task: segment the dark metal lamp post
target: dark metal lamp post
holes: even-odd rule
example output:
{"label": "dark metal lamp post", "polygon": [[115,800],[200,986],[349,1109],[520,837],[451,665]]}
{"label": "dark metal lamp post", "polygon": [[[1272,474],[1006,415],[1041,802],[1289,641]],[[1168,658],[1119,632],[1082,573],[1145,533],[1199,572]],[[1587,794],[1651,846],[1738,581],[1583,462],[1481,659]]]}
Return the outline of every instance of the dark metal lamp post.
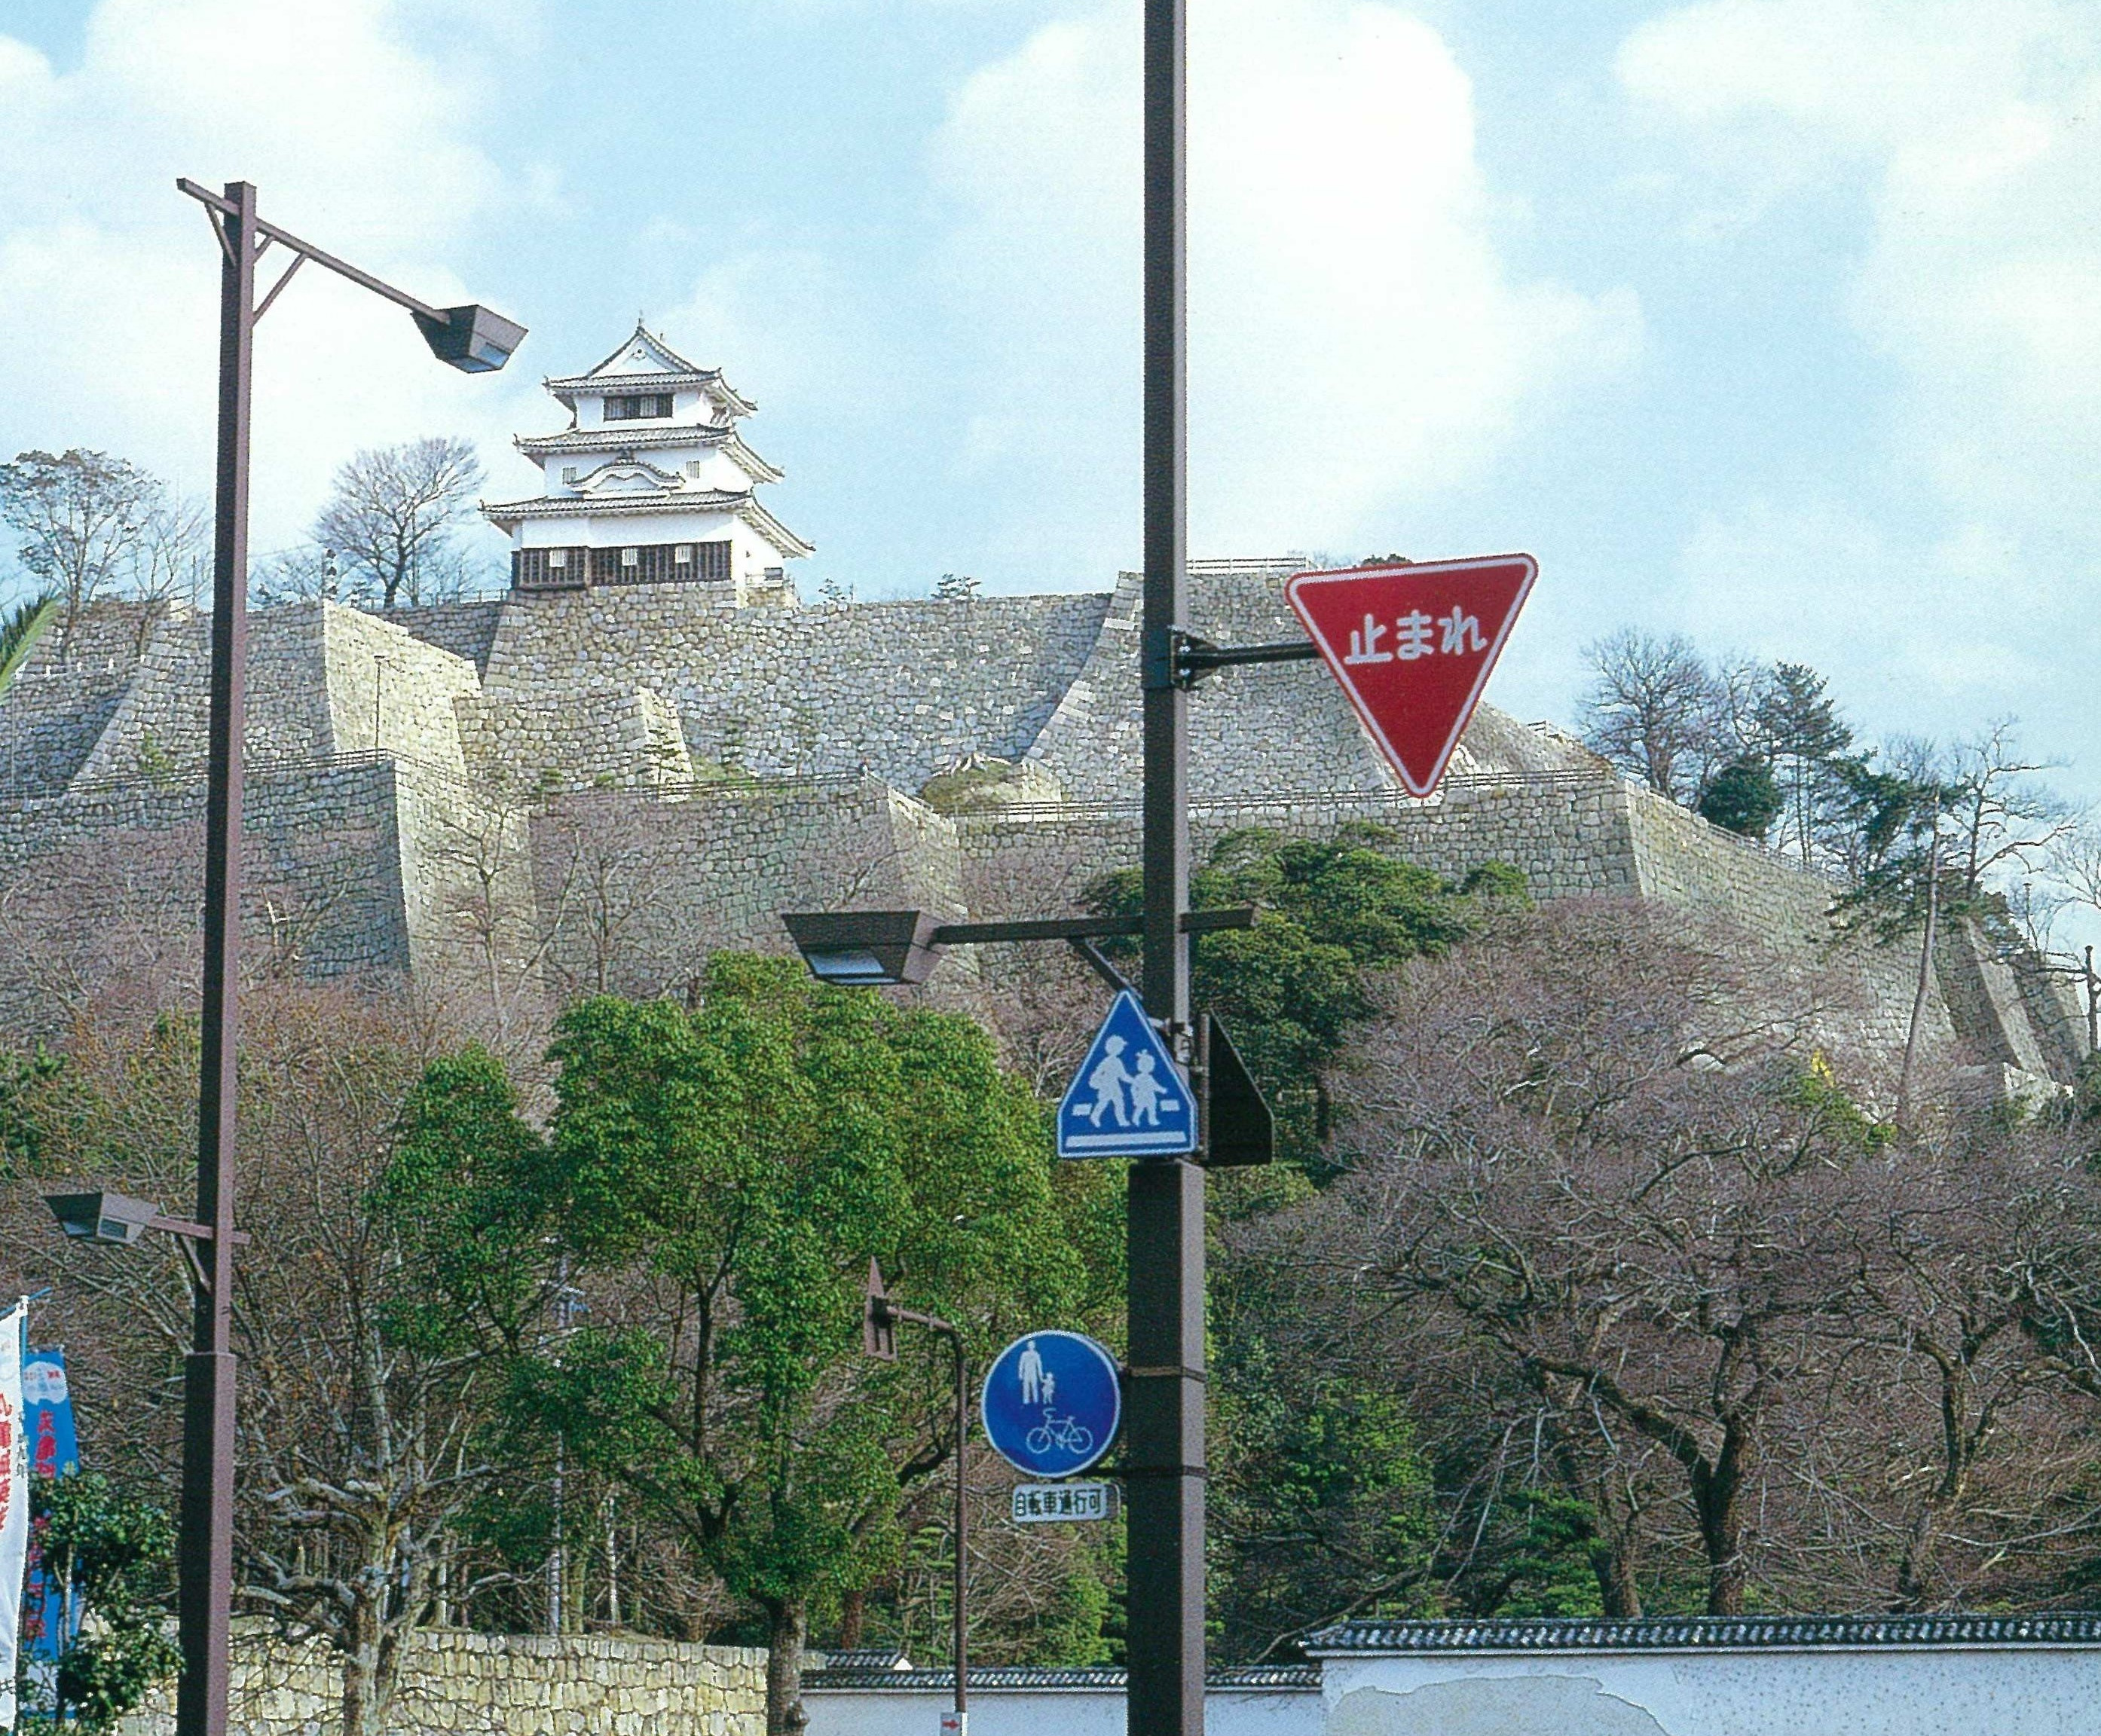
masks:
{"label": "dark metal lamp post", "polygon": [[[197,1280],[192,1348],[186,1361],[183,1488],[179,1525],[179,1611],[182,1661],[175,1721],[178,1736],[221,1736],[225,1729],[232,1583],[235,1368],[230,1333],[233,1248],[247,1239],[234,1229],[236,1062],[250,417],[254,329],[302,265],[310,260],[409,311],[437,359],[469,373],[499,369],[525,336],[524,329],[479,305],[440,309],[417,299],[259,217],[255,186],[235,181],[219,193],[182,178],[177,188],[205,205],[223,258],[206,829],[205,921],[197,1220],[166,1218],[150,1204],[106,1191],[49,1196],[69,1236],[130,1244],[150,1228],[177,1234]],[[273,243],[289,252],[291,261],[259,303],[255,298],[256,263]]]}

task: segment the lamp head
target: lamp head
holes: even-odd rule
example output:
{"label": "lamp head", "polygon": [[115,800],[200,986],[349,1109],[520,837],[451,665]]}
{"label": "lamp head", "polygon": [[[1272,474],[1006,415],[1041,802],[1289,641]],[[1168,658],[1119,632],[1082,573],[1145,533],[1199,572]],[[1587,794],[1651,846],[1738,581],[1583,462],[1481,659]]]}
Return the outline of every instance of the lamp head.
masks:
{"label": "lamp head", "polygon": [[43,1196],[69,1238],[126,1245],[138,1243],[160,1212],[157,1205],[107,1190],[49,1195]]}
{"label": "lamp head", "polygon": [[923,983],[937,965],[940,952],[933,938],[941,924],[927,912],[907,910],[783,914],[782,920],[807,965],[820,980],[840,986],[878,986]]}
{"label": "lamp head", "polygon": [[877,1259],[871,1256],[867,1282],[865,1288],[864,1327],[864,1354],[872,1358],[888,1361],[896,1360],[895,1317],[889,1306],[887,1291]]}
{"label": "lamp head", "polygon": [[526,329],[476,303],[442,310],[443,320],[433,320],[420,313],[412,314],[436,359],[465,373],[480,373],[500,370],[526,335]]}

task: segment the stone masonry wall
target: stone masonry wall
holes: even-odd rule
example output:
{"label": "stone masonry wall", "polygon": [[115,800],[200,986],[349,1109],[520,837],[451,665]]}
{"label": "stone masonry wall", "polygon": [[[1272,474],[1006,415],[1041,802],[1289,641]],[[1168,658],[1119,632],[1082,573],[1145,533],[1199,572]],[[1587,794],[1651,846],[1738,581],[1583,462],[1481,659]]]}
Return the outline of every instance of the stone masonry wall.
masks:
{"label": "stone masonry wall", "polygon": [[[46,943],[85,959],[99,955],[133,970],[153,957],[173,971],[192,968],[201,915],[203,788],[195,772],[100,783],[84,790],[0,805],[0,885],[11,881],[11,916],[20,932],[46,934]],[[367,762],[270,766],[250,772],[244,806],[243,954],[251,968],[290,968],[316,977],[404,974],[412,962],[400,871],[396,768]],[[42,997],[18,1006],[0,987],[0,1016],[15,1033],[42,1032],[63,1009]]]}
{"label": "stone masonry wall", "polygon": [[[275,945],[316,974],[405,970],[446,993],[462,985],[497,1012],[599,983],[646,994],[688,983],[710,947],[780,947],[779,909],[908,903],[956,917],[1044,914],[1073,908],[1086,879],[1138,856],[1138,579],[1125,574],[1112,594],[741,609],[707,586],[615,587],[372,616],[321,602],[257,611],[251,628],[247,738],[254,886]],[[1400,853],[1455,880],[1487,860],[1513,862],[1541,899],[1594,894],[1648,898],[1723,916],[1798,956],[1805,977],[1849,974],[1855,1028],[1901,1046],[1916,965],[1862,934],[1834,941],[1830,884],[1632,785],[1562,733],[1480,708],[1437,797],[1418,802],[1398,790],[1332,682],[1303,662],[1221,671],[1201,683],[1192,705],[1192,830],[1199,851],[1234,826],[1325,834],[1358,819],[1391,827]],[[0,700],[13,789],[0,780],[0,868],[48,856],[39,896],[92,900],[168,870],[158,908],[180,905],[188,864],[164,863],[175,828],[193,826],[202,754],[207,618],[185,610],[113,603],[87,611],[64,659],[47,631]],[[1929,1036],[1962,1059],[2068,1076],[2086,1047],[2084,1012],[2037,968],[1967,952],[1949,941],[1928,994]],[[1299,638],[1276,569],[1192,572],[1192,627],[1221,645]],[[1034,802],[948,819],[914,798],[929,779],[974,756],[1028,762]],[[962,953],[949,974],[967,981],[977,961]]]}
{"label": "stone masonry wall", "polygon": [[[1437,797],[1422,802],[1396,791],[1361,790],[1196,801],[1192,806],[1192,843],[1200,856],[1227,830],[1256,826],[1314,836],[1329,836],[1347,821],[1373,821],[1397,833],[1397,853],[1455,881],[1488,860],[1510,862],[1524,871],[1535,897],[1638,894],[1639,872],[1617,780],[1543,773],[1529,777],[1454,776]],[[1136,802],[1033,806],[958,816],[957,823],[970,906],[988,919],[1037,914],[1071,907],[1081,885],[1098,873],[1137,863],[1140,828]]]}
{"label": "stone masonry wall", "polygon": [[774,952],[785,949],[781,910],[907,907],[929,909],[946,920],[962,920],[962,868],[953,824],[876,778],[701,787],[669,798],[639,792],[599,791],[556,796],[534,811],[530,826],[539,908],[565,909],[550,964],[559,983],[572,989],[644,995],[679,992],[697,975],[709,952],[732,947]]}
{"label": "stone masonry wall", "polygon": [[0,696],[0,741],[8,758],[6,775],[0,778],[0,797],[38,796],[61,788],[76,775],[135,678],[143,648],[167,612],[163,605],[92,604],[74,625],[69,644],[63,621],[55,618],[45,628]]}
{"label": "stone masonry wall", "polygon": [[[1903,1045],[1915,985],[1916,952],[1837,933],[1827,916],[1837,889],[1827,881],[1599,768],[1591,771],[1453,775],[1435,798],[1420,802],[1396,790],[1243,798],[1192,804],[1192,844],[1200,857],[1225,830],[1256,825],[1302,835],[1329,836],[1348,820],[1371,820],[1393,831],[1396,854],[1456,881],[1487,861],[1506,861],[1522,869],[1534,897],[1639,896],[1723,917],[1793,957],[1829,1012],[1820,1036],[1888,1053]],[[958,817],[966,901],[980,917],[1020,917],[1074,909],[1085,882],[1106,870],[1137,864],[1140,819],[1135,802],[1020,808]],[[1931,983],[1922,1031],[1931,1048],[1960,1060],[1948,1005]]]}
{"label": "stone masonry wall", "polygon": [[692,756],[767,777],[850,775],[867,768],[909,793],[972,751],[1016,758],[1029,746],[1094,643],[1106,599],[1099,594],[741,610],[697,585],[623,586],[515,599],[506,603],[488,657],[485,689],[491,700],[558,713],[581,690],[649,688],[678,709]]}
{"label": "stone masonry wall", "polygon": [[[624,1637],[488,1636],[451,1630],[427,1630],[418,1636],[388,1725],[399,1736],[763,1736],[766,1653],[762,1650],[695,1645]],[[340,1668],[321,1643],[296,1646],[242,1636],[234,1644],[228,1712],[231,1736],[330,1736],[340,1727]],[[172,1686],[159,1691],[118,1727],[123,1736],[172,1736],[175,1725]]]}
{"label": "stone masonry wall", "polygon": [[468,659],[421,640],[399,625],[356,610],[317,605],[325,664],[321,682],[329,709],[330,749],[333,753],[376,752],[400,756],[456,778],[467,773],[454,707],[477,693],[480,679]]}

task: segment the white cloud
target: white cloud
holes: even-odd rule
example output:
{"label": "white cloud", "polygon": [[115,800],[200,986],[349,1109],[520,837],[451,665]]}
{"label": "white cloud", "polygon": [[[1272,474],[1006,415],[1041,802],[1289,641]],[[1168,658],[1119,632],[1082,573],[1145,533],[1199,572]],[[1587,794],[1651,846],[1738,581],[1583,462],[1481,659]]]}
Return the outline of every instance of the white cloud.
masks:
{"label": "white cloud", "polygon": [[[1402,534],[1407,508],[1478,475],[1528,417],[1572,379],[1624,363],[1639,340],[1639,313],[1626,293],[1592,298],[1553,281],[1522,281],[1497,250],[1499,212],[1475,157],[1471,86],[1436,33],[1397,7],[1342,0],[1217,0],[1191,11],[1192,542],[1199,553],[1357,542]],[[1119,0],[1051,23],[962,85],[934,148],[937,175],[960,214],[941,265],[940,293],[982,357],[978,404],[959,462],[966,474],[1020,478],[1011,492],[1037,502],[1008,528],[1017,546],[1047,538],[1073,548],[1075,513],[1086,515],[1075,552],[1098,563],[1135,554],[1139,294],[1137,8]]]}
{"label": "white cloud", "polygon": [[[175,174],[257,181],[265,216],[441,303],[465,294],[444,262],[462,231],[514,195],[475,140],[484,100],[478,73],[442,63],[410,43],[407,4],[374,0],[100,0],[88,22],[80,65],[60,74],[26,44],[0,35],[0,170],[11,192],[0,219],[0,298],[15,330],[36,335],[0,348],[0,446],[90,444],[122,453],[201,494],[210,488],[215,375],[218,257],[200,209],[174,189]],[[261,550],[291,539],[312,515],[334,466],[355,448],[439,431],[475,435],[494,455],[516,422],[528,381],[471,379],[432,364],[404,314],[312,267],[273,307],[258,334],[253,541]],[[481,55],[503,53],[502,17],[491,11],[473,36]],[[285,256],[276,250],[261,262],[266,284]]]}
{"label": "white cloud", "polygon": [[1864,339],[1899,370],[1901,395],[1886,433],[1890,453],[1930,485],[1952,514],[2075,536],[2094,550],[2087,501],[2101,445],[2101,244],[2091,215],[2101,205],[2101,16],[2089,6],[2012,0],[1981,7],[1966,0],[1717,0],[1670,12],[1634,32],[1619,55],[1620,79],[1630,92],[1687,126],[1702,150],[1745,192],[1754,176],[1864,183],[1870,220],[1851,266],[1844,307]]}

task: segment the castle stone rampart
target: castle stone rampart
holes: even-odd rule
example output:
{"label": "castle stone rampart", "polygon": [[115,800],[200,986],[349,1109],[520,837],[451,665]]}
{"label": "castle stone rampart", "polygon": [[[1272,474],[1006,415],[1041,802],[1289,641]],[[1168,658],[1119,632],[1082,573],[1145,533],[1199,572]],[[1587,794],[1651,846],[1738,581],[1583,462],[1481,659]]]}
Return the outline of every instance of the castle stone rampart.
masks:
{"label": "castle stone rampart", "polygon": [[921,907],[950,921],[964,919],[960,857],[952,824],[877,778],[853,778],[697,787],[666,799],[639,793],[604,791],[554,796],[537,806],[530,823],[539,908],[565,910],[551,962],[558,981],[571,988],[650,994],[680,991],[697,977],[709,952],[727,948],[781,949],[781,910],[855,906]]}
{"label": "castle stone rampart", "polygon": [[[373,616],[320,602],[257,611],[251,625],[248,730],[250,929],[280,956],[315,974],[404,973],[461,1005],[481,998],[498,1031],[520,1030],[580,987],[677,992],[714,947],[781,947],[777,912],[787,908],[913,906],[960,920],[1069,911],[1089,879],[1139,858],[1138,581],[1126,574],[1112,593],[796,607],[782,594],[740,607],[735,585],[609,585]],[[1238,826],[1325,836],[1363,819],[1389,828],[1397,852],[1456,881],[1491,860],[1515,864],[1537,897],[1638,896],[1727,918],[1798,959],[1838,1028],[1899,1049],[1909,1026],[1917,953],[1835,927],[1831,883],[1626,782],[1568,737],[1481,707],[1438,797],[1418,802],[1397,788],[1331,681],[1305,665],[1236,668],[1205,678],[1192,709],[1192,828],[1198,850]],[[82,617],[66,658],[47,629],[0,700],[0,738],[24,744],[0,798],[0,874],[51,904],[138,902],[193,912],[195,865],[178,846],[195,819],[203,753],[207,621],[188,611],[100,604]],[[1951,929],[1929,989],[1926,1036],[1974,1065],[2068,1077],[2086,1049],[2084,1017],[2034,961],[2001,961]],[[1192,629],[1221,645],[1299,638],[1276,568],[1192,568]],[[965,948],[946,975],[966,983],[978,965]]]}
{"label": "castle stone rampart", "polygon": [[68,635],[63,622],[55,620],[46,625],[0,696],[0,720],[10,763],[0,795],[29,797],[62,788],[80,770],[135,681],[143,652],[166,609],[157,605],[99,605],[83,612]]}
{"label": "castle stone rampart", "polygon": [[1099,594],[736,610],[727,598],[694,585],[648,585],[519,598],[507,605],[489,655],[488,697],[535,711],[560,709],[577,692],[650,689],[678,708],[692,758],[772,778],[874,772],[909,792],[971,752],[1017,758],[1033,741],[1095,639],[1105,601]]}

